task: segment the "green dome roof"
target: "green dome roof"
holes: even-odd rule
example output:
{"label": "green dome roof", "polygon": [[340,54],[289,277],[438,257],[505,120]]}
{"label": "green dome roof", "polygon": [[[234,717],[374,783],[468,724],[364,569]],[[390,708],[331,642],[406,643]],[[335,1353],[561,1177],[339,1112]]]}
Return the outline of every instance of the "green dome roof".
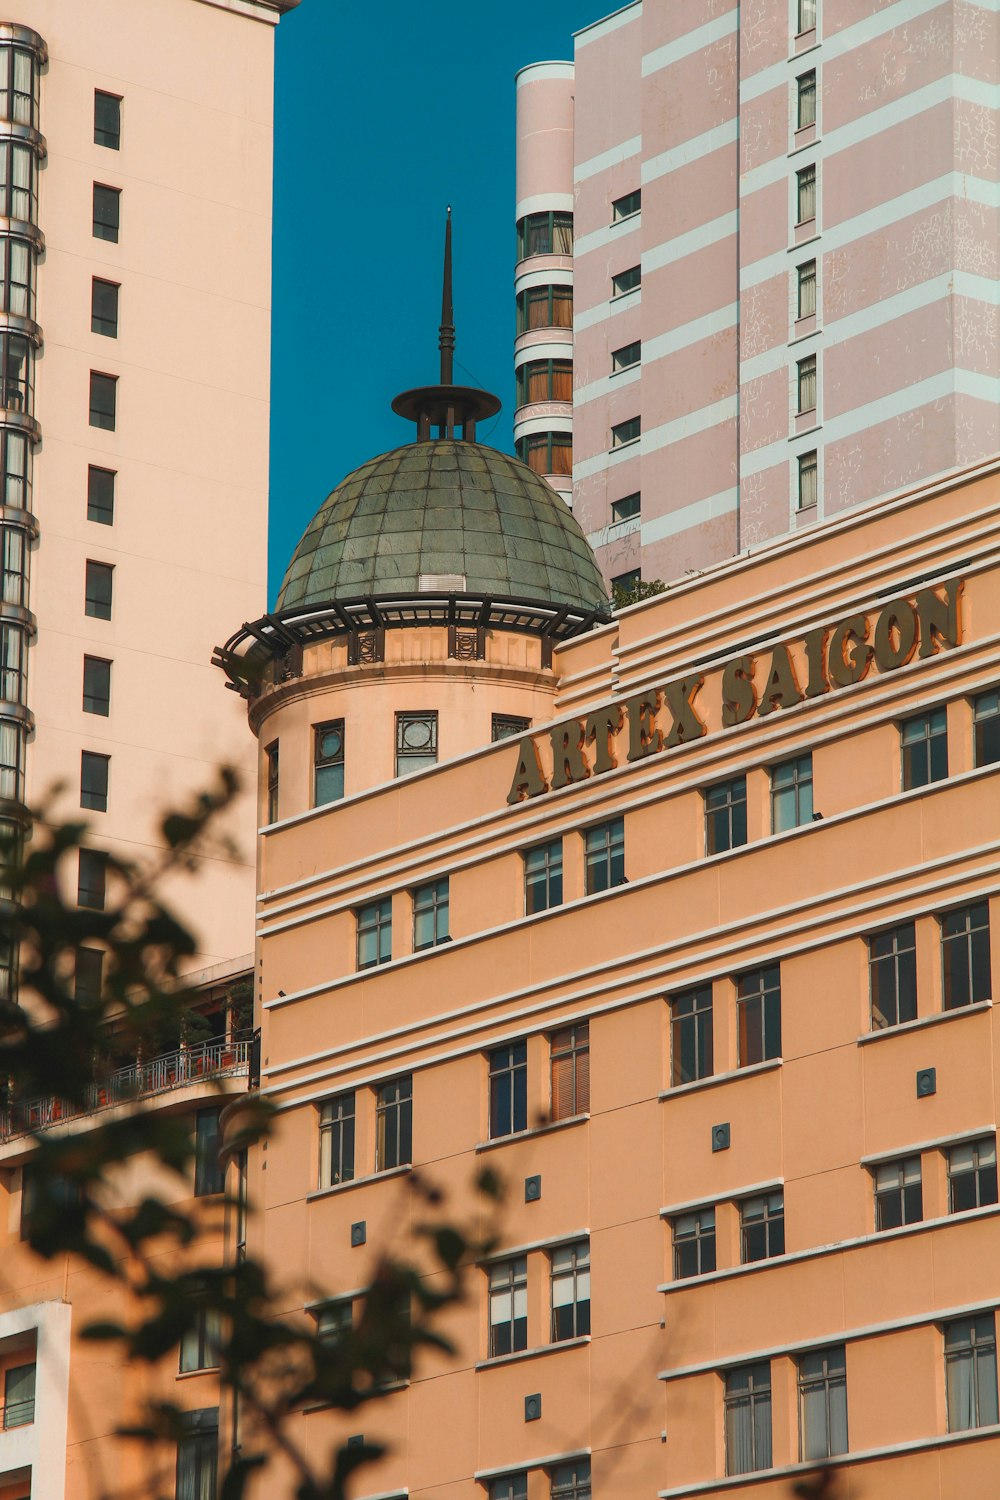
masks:
{"label": "green dome roof", "polygon": [[276,607],[281,610],[331,601],[422,591],[482,594],[608,611],[607,592],[592,549],[570,511],[548,484],[520,461],[483,445],[465,441],[439,440],[405,445],[366,463],[345,478],[325,500],[297,546],[284,578]]}

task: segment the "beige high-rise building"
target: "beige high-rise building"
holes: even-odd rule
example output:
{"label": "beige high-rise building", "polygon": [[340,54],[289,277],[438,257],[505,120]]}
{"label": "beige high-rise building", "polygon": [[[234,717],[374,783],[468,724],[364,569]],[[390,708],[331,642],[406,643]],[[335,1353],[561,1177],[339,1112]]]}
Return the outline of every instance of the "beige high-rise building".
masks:
{"label": "beige high-rise building", "polygon": [[[3,572],[0,601],[0,819],[22,824],[26,808],[90,822],[90,846],[66,878],[82,907],[104,906],[106,852],[137,861],[156,854],[160,816],[209,784],[220,762],[237,767],[245,789],[227,819],[237,856],[205,860],[198,880],[162,892],[192,927],[214,1039],[124,1067],[95,1090],[93,1120],[136,1092],[191,1115],[201,1149],[198,1176],[177,1198],[217,1195],[217,1090],[204,1077],[222,1074],[221,1089],[245,1089],[248,1045],[235,1032],[234,977],[249,968],[254,900],[255,756],[238,700],[219,692],[210,652],[235,619],[254,618],[265,608],[274,26],[299,0],[20,0],[0,26],[0,492]],[[34,1258],[21,1241],[35,1130],[65,1119],[63,1100],[15,1099],[0,1115],[0,1491],[1,1500],[91,1500],[106,1493],[155,1493],[173,1478],[174,1455],[167,1456],[168,1479],[113,1439],[131,1396],[120,1370],[75,1334],[106,1302],[88,1274]],[[218,1418],[219,1375],[190,1347],[162,1374],[169,1397],[177,1380],[192,1414],[190,1439],[176,1461],[179,1489],[195,1483]],[[75,983],[98,981],[101,956],[94,949]],[[0,994],[10,994],[14,958],[0,956]]]}

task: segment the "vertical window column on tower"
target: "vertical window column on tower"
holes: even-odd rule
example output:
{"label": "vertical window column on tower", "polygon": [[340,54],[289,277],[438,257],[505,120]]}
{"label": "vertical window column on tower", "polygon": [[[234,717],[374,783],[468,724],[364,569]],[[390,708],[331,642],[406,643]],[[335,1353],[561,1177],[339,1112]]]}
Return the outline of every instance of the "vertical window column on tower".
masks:
{"label": "vertical window column on tower", "polygon": [[34,415],[34,360],[42,336],[35,319],[36,266],[44,241],[37,222],[38,176],[47,151],[40,130],[40,75],[48,56],[44,40],[29,27],[7,22],[0,33],[0,561],[0,801],[19,802],[23,799],[25,747],[32,721],[27,704],[27,649],[32,629],[29,592],[29,552],[37,527],[31,512],[32,452],[40,434]]}

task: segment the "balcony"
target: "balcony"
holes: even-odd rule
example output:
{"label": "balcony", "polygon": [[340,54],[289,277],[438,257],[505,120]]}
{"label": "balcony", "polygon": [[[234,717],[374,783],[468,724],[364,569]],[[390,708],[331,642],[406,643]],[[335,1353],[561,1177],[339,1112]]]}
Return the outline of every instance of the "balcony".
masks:
{"label": "balcony", "polygon": [[117,1069],[89,1086],[82,1105],[53,1096],[13,1102],[0,1112],[0,1143],[62,1122],[85,1117],[98,1111],[188,1087],[201,1081],[248,1075],[252,1041],[248,1039],[237,1041],[215,1039],[192,1046],[183,1046],[167,1053]]}

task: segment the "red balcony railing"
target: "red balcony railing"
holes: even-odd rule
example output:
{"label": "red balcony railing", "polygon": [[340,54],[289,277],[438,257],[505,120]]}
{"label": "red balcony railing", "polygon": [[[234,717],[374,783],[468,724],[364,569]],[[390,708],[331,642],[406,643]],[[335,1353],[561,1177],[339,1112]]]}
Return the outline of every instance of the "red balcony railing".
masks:
{"label": "red balcony railing", "polygon": [[4,1141],[66,1120],[82,1117],[96,1111],[181,1088],[201,1080],[247,1074],[252,1043],[249,1039],[229,1042],[222,1038],[188,1046],[117,1069],[89,1085],[82,1104],[51,1096],[13,1102],[0,1112],[0,1140]]}

